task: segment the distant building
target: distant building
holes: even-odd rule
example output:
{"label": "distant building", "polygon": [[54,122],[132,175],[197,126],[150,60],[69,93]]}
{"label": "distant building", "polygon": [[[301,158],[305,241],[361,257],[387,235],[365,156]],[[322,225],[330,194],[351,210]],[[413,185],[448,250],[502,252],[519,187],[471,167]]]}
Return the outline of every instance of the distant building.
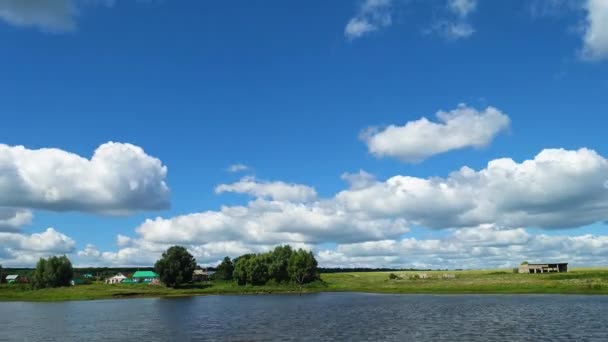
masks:
{"label": "distant building", "polygon": [[199,269],[198,269],[193,272],[192,280],[196,282],[207,281],[211,278],[209,277],[215,273],[216,272],[210,271]]}
{"label": "distant building", "polygon": [[6,279],[6,282],[10,284],[14,283],[18,283],[19,281],[19,275],[7,275],[5,279]]}
{"label": "distant building", "polygon": [[524,264],[519,266],[519,273],[557,273],[568,272],[568,263],[553,263],[551,264]]}
{"label": "distant building", "polygon": [[128,278],[121,273],[119,273],[114,276],[110,278],[107,278],[105,281],[106,284],[116,284],[120,283],[125,279],[127,279]]}
{"label": "distant building", "polygon": [[[157,278],[158,278],[158,274],[152,271],[136,271],[133,275],[131,279],[133,283],[149,283],[153,281]],[[127,281],[122,281],[125,282]]]}

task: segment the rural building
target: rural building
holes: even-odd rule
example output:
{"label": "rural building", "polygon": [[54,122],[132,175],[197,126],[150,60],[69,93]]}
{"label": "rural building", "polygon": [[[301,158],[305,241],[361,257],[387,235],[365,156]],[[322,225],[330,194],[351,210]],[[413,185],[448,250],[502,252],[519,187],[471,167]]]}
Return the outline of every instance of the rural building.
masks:
{"label": "rural building", "polygon": [[198,269],[194,271],[193,274],[192,280],[196,282],[204,281],[208,281],[209,280],[211,275],[215,273],[215,272],[210,271],[206,270]]}
{"label": "rural building", "polygon": [[105,281],[106,284],[116,284],[120,283],[125,279],[127,279],[128,278],[121,273],[119,273],[114,276],[110,278],[107,278]]}
{"label": "rural building", "polygon": [[519,273],[555,273],[568,272],[568,263],[553,263],[551,264],[524,264],[519,266]]}
{"label": "rural building", "polygon": [[13,283],[18,283],[19,281],[19,275],[7,275],[5,279],[6,279],[6,282],[10,284]]}
{"label": "rural building", "polygon": [[158,276],[155,272],[151,271],[136,271],[131,278],[133,283],[149,283],[153,281],[154,281],[154,279],[158,278]]}
{"label": "rural building", "polygon": [[79,278],[75,278],[70,281],[70,284],[71,286],[82,285],[85,283],[83,279]]}

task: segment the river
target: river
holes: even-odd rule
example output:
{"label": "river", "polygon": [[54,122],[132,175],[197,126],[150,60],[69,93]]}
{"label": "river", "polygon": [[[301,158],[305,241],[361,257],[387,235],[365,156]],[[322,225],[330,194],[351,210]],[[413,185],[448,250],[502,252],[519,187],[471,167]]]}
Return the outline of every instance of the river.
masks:
{"label": "river", "polygon": [[270,295],[208,296],[181,298],[148,298],[46,303],[0,302],[0,341],[243,341],[329,341],[333,340],[348,341],[608,341],[608,296],[532,295],[398,295],[347,293],[322,293],[302,295]]}

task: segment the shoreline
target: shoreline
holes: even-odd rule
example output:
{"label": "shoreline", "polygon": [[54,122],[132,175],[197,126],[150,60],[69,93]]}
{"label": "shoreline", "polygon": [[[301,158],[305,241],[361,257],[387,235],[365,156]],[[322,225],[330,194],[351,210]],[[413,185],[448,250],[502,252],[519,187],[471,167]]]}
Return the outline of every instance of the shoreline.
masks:
{"label": "shoreline", "polygon": [[[408,271],[394,272],[361,272],[327,273],[321,274],[321,280],[304,286],[303,291],[291,284],[270,284],[258,286],[239,286],[232,282],[212,282],[186,285],[177,289],[139,284],[122,284],[108,285],[99,283],[69,287],[31,290],[24,285],[0,285],[0,302],[45,302],[145,298],[173,298],[210,295],[253,295],[286,294],[291,295],[340,292],[346,292],[376,294],[437,295],[540,295],[544,294],[561,295],[608,295],[608,268],[596,269],[579,269],[566,273],[528,274],[516,274],[503,270],[469,271],[447,272],[455,274],[454,278],[444,279],[445,271],[423,272],[429,279],[418,279],[419,272]],[[388,279],[391,273],[397,275],[399,279]]]}

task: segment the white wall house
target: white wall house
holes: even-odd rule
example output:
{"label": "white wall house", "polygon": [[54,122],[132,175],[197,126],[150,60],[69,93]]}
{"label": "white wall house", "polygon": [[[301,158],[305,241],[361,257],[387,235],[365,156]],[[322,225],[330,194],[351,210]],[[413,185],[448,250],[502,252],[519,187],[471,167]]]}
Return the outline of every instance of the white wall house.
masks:
{"label": "white wall house", "polygon": [[122,282],[122,280],[127,279],[127,277],[120,273],[119,273],[114,276],[105,280],[106,284],[117,284]]}

